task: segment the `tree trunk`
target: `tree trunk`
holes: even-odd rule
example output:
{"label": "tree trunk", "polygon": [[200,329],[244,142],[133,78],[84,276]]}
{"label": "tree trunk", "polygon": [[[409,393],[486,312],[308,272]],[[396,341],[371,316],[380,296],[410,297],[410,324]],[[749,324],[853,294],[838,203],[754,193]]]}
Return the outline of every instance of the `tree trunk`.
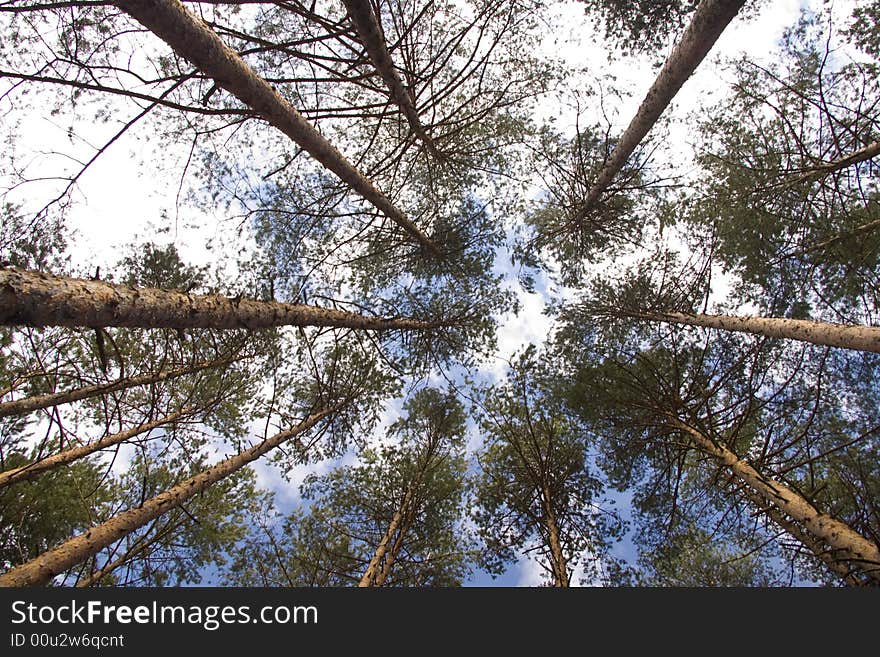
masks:
{"label": "tree trunk", "polygon": [[121,538],[179,505],[218,481],[232,474],[276,447],[309,429],[341,407],[337,406],[312,415],[293,428],[279,433],[246,450],[211,467],[145,502],[142,506],[124,512],[24,564],[14,568],[0,576],[0,586],[21,586],[46,585],[56,575],[92,556]]}
{"label": "tree trunk", "polygon": [[111,446],[119,444],[133,437],[174,421],[192,411],[193,407],[188,407],[157,420],[146,423],[134,428],[103,437],[93,442],[65,450],[20,467],[0,472],[0,487],[34,479],[41,474],[45,472],[84,457]]}
{"label": "tree trunk", "polygon": [[359,171],[288,102],[266,81],[259,76],[237,53],[226,45],[217,34],[178,0],[115,0],[114,4],[137,20],[169,45],[175,52],[189,61],[202,72],[214,79],[217,85],[230,92],[264,119],[284,133],[324,166],[406,231],[432,255],[440,255],[436,245],[426,236],[380,191]]}
{"label": "tree trunk", "polygon": [[648,133],[685,82],[697,68],[727,26],[747,0],[703,0],[696,9],[688,26],[658,75],[628,127],[622,135],[608,161],[600,172],[584,200],[582,209],[576,219],[581,220],[586,217],[591,207],[623,167],[636,148]]}
{"label": "tree trunk", "polygon": [[408,92],[396,70],[386,45],[382,29],[378,18],[374,12],[370,0],[343,0],[349,15],[368,56],[391,94],[393,100],[401,110],[414,134],[421,140],[432,155],[439,160],[443,158],[421,123],[413,99]]}
{"label": "tree trunk", "polygon": [[873,158],[880,154],[880,142],[872,142],[872,143],[844,157],[834,161],[814,166],[809,170],[803,173],[785,180],[775,186],[785,186],[794,185],[811,180],[817,180],[848,167]]}
{"label": "tree trunk", "polygon": [[560,534],[552,506],[550,491],[545,487],[542,491],[542,499],[544,510],[544,516],[543,518],[548,535],[548,542],[550,551],[552,571],[554,576],[554,587],[569,587],[569,578],[566,560],[562,548],[560,538]]}
{"label": "tree trunk", "polygon": [[218,295],[195,295],[174,291],[151,288],[133,288],[101,281],[60,277],[36,272],[4,268],[0,273],[0,325],[166,328],[257,329],[284,326],[320,326],[372,330],[421,330],[442,327],[444,323],[370,317],[343,311],[298,304],[225,297]]}
{"label": "tree trunk", "polygon": [[672,415],[667,415],[672,425],[688,434],[699,450],[715,458],[723,464],[742,482],[754,491],[770,505],[802,525],[812,535],[838,552],[840,559],[850,562],[880,584],[880,548],[844,523],[818,510],[801,496],[783,484],[761,474],[726,447],[714,442],[697,430]]}
{"label": "tree trunk", "polygon": [[703,327],[747,333],[775,338],[791,339],[824,346],[830,346],[863,351],[880,352],[880,327],[840,324],[810,320],[682,313],[678,312],[656,313],[629,313],[621,310],[618,315],[653,321]]}
{"label": "tree trunk", "polygon": [[157,373],[126,378],[112,382],[87,386],[73,390],[30,397],[0,404],[0,417],[29,413],[41,409],[91,398],[101,395],[144,385],[148,385],[172,379],[209,368],[222,366],[235,362],[233,358],[202,362],[174,370],[161,371]]}
{"label": "tree trunk", "polygon": [[176,531],[183,523],[177,523],[170,526],[166,526],[159,532],[145,538],[145,540],[130,548],[121,556],[84,578],[75,583],[75,588],[85,588],[93,586],[98,583],[102,579],[132,559],[148,550],[158,541],[166,536],[169,532]]}
{"label": "tree trunk", "polygon": [[861,569],[851,567],[834,556],[823,543],[805,531],[794,522],[789,519],[775,507],[769,504],[759,495],[749,487],[745,486],[742,491],[759,509],[822,562],[846,584],[855,587],[862,586],[862,582],[855,576],[854,572]]}
{"label": "tree trunk", "polygon": [[398,509],[393,516],[386,532],[376,549],[374,554],[364,574],[358,584],[358,587],[369,587],[378,586],[377,580],[381,574],[380,565],[388,552],[388,547],[401,525],[403,517],[407,512],[413,496],[413,491],[412,487],[408,487],[403,500]]}
{"label": "tree trunk", "polygon": [[384,562],[381,571],[373,582],[373,586],[380,587],[384,585],[391,573],[393,565],[404,544],[404,538],[406,537],[408,528],[412,525],[413,515],[411,511],[407,516],[406,520],[402,522],[390,551],[386,553]]}

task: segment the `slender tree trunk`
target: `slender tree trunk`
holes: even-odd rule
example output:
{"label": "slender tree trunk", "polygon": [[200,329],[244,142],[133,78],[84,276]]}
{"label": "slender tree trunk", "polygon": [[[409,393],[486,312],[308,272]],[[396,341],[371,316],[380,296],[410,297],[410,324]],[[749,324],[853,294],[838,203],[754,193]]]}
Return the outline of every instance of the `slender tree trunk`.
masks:
{"label": "slender tree trunk", "polygon": [[388,529],[378,545],[370,562],[364,574],[358,584],[358,587],[367,587],[378,586],[377,580],[381,573],[380,567],[384,558],[388,552],[389,546],[398,530],[401,526],[404,515],[407,513],[413,496],[413,487],[409,486],[405,494],[404,498],[389,524]]}
{"label": "slender tree trunk", "polygon": [[801,544],[820,560],[847,585],[855,587],[862,586],[862,582],[853,573],[860,568],[854,568],[836,558],[826,547],[823,543],[797,525],[749,487],[745,486],[742,491],[753,503],[775,523]]}
{"label": "slender tree trunk", "polygon": [[0,576],[0,586],[22,586],[45,585],[56,575],[96,554],[111,544],[201,492],[211,485],[230,475],[266,453],[309,429],[339,409],[341,404],[308,417],[295,427],[277,434],[248,449],[209,468],[145,502],[142,506],[128,510],[47,552],[24,564],[14,568]]}
{"label": "slender tree trunk", "polygon": [[774,338],[781,338],[802,341],[818,345],[838,347],[854,350],[880,352],[880,327],[840,324],[811,320],[683,313],[679,312],[653,313],[645,313],[621,311],[615,314],[651,321],[671,323],[747,333]]}
{"label": "slender tree trunk", "polygon": [[817,180],[853,165],[872,159],[880,154],[880,142],[874,142],[844,157],[834,161],[814,166],[809,170],[803,173],[785,180],[776,186],[787,186],[794,185],[811,180]]}
{"label": "slender tree trunk", "polygon": [[150,288],[133,288],[101,281],[60,277],[36,272],[4,268],[0,273],[0,325],[61,326],[167,328],[257,329],[284,326],[326,326],[370,330],[420,330],[437,328],[446,324],[405,319],[387,319],[365,316],[343,311],[298,304],[225,297],[218,295],[193,295],[175,291]]}
{"label": "slender tree trunk", "polygon": [[381,571],[373,582],[373,586],[380,587],[384,585],[390,575],[394,564],[404,544],[404,540],[411,525],[413,520],[413,515],[411,511],[407,514],[406,520],[402,522],[390,551],[386,553],[384,562]]}
{"label": "slender tree trunk", "polygon": [[343,0],[349,15],[368,56],[391,94],[393,100],[401,110],[414,134],[420,139],[435,158],[442,159],[441,155],[420,121],[413,99],[408,92],[396,70],[392,59],[387,49],[382,29],[370,0]]}
{"label": "slender tree trunk", "polygon": [[552,570],[554,577],[554,587],[569,587],[569,578],[566,559],[563,552],[560,539],[560,534],[552,506],[550,491],[545,487],[542,491],[544,516],[543,518],[548,535],[548,540],[550,551]]}
{"label": "slender tree trunk", "polygon": [[0,404],[0,417],[29,413],[41,409],[82,400],[131,388],[161,382],[210,368],[231,364],[237,358],[227,358],[203,362],[177,369],[164,371],[152,374],[130,377],[112,382],[87,386],[73,390],[30,397]]}
{"label": "slender tree trunk", "polygon": [[623,167],[636,148],[648,133],[685,82],[692,74],[708,53],[720,35],[747,0],[703,0],[698,6],[680,40],[665,63],[630,124],[622,135],[609,159],[597,177],[583,203],[583,208],[576,219],[584,219],[595,202]]}
{"label": "slender tree trunk", "polygon": [[114,4],[137,20],[169,45],[176,53],[185,58],[201,71],[215,80],[218,85],[235,96],[272,125],[281,131],[408,233],[432,255],[440,255],[436,245],[426,236],[379,190],[359,171],[288,102],[232,49],[228,47],[208,25],[185,7],[179,0],[115,0]]}
{"label": "slender tree trunk", "polygon": [[98,451],[121,443],[138,435],[174,421],[192,411],[193,407],[188,407],[164,417],[121,432],[106,436],[85,445],[78,446],[46,457],[26,465],[5,471],[0,472],[0,487],[34,479],[43,473],[94,453]]}
{"label": "slender tree trunk", "polygon": [[699,450],[715,458],[727,467],[735,477],[754,491],[770,505],[802,525],[811,534],[824,543],[838,551],[840,558],[856,566],[874,580],[880,583],[880,547],[837,519],[819,511],[801,496],[783,484],[761,474],[726,447],[714,442],[697,430],[670,414],[671,424],[689,435]]}

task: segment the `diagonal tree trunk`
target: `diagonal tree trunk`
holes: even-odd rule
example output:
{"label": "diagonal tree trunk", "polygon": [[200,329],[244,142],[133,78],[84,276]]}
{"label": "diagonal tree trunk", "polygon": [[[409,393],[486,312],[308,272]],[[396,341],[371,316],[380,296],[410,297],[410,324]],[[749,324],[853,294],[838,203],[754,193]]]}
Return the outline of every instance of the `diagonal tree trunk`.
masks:
{"label": "diagonal tree trunk", "polygon": [[357,31],[359,38],[375,68],[390,92],[393,100],[401,110],[414,134],[420,139],[435,158],[442,160],[442,156],[421,123],[413,100],[397,72],[386,45],[379,19],[373,10],[371,0],[342,0]]}
{"label": "diagonal tree trunk", "polygon": [[238,328],[257,329],[284,326],[318,326],[373,330],[423,330],[437,328],[448,324],[405,319],[388,319],[364,316],[348,312],[298,304],[225,297],[218,295],[195,295],[174,291],[151,288],[133,288],[101,281],[60,277],[36,272],[4,268],[0,273],[0,325],[57,326],[234,329]]}
{"label": "diagonal tree trunk", "polygon": [[681,313],[682,312],[648,313],[620,311],[613,314],[651,321],[702,327],[748,333],[774,338],[792,339],[819,345],[873,352],[880,352],[880,327],[839,324],[812,320]]}
{"label": "diagonal tree trunk", "polygon": [[548,545],[550,549],[551,563],[555,587],[569,587],[569,577],[567,565],[560,539],[560,534],[552,504],[552,497],[548,488],[544,487],[542,491],[542,501],[544,509],[543,520],[547,531]]}
{"label": "diagonal tree trunk", "polygon": [[85,588],[93,586],[98,583],[104,578],[125,564],[141,554],[148,551],[154,544],[182,526],[182,522],[178,521],[161,529],[159,532],[154,533],[140,541],[130,548],[122,555],[75,583],[75,588]]}
{"label": "diagonal tree trunk", "polygon": [[783,514],[775,507],[767,503],[763,498],[747,486],[743,488],[743,493],[766,515],[820,560],[847,585],[855,587],[862,586],[862,582],[853,573],[860,569],[854,569],[835,557],[826,547],[823,543],[797,525]]}
{"label": "diagonal tree trunk", "polygon": [[20,467],[0,472],[0,487],[34,479],[43,473],[112,446],[117,445],[131,438],[177,420],[193,410],[193,407],[188,407],[164,417],[127,430],[106,436],[90,443],[65,450]]}
{"label": "diagonal tree trunk", "polygon": [[202,362],[185,367],[172,370],[162,371],[152,374],[129,377],[112,382],[87,386],[73,390],[30,397],[3,403],[0,403],[0,417],[29,413],[41,409],[91,398],[135,387],[157,383],[200,371],[206,369],[223,366],[235,362],[236,357]]}
{"label": "diagonal tree trunk", "polygon": [[390,575],[394,564],[404,544],[404,540],[407,536],[407,532],[413,521],[413,510],[409,510],[405,519],[401,524],[393,544],[391,550],[386,553],[382,569],[375,578],[372,585],[378,587],[384,586],[385,583]]}
{"label": "diagonal tree trunk", "polygon": [[766,503],[800,524],[817,539],[837,551],[840,559],[863,572],[880,584],[880,547],[864,537],[844,523],[818,510],[800,495],[781,483],[761,474],[726,447],[713,441],[702,433],[671,414],[667,414],[671,425],[689,435],[699,450],[713,457],[726,466],[735,477],[758,494]]}
{"label": "diagonal tree trunk", "polygon": [[364,574],[359,582],[357,587],[369,587],[378,586],[377,580],[381,574],[381,565],[388,552],[394,538],[401,526],[404,516],[408,511],[414,495],[413,486],[409,486],[399,507],[393,516],[383,537],[378,545]]}
{"label": "diagonal tree trunk", "polygon": [[173,50],[215,81],[219,86],[231,93],[295,142],[325,167],[407,232],[432,255],[439,256],[439,249],[418,227],[359,171],[288,102],[266,81],[262,78],[203,21],[190,11],[178,0],[114,0],[114,4],[127,13],[168,44]]}
{"label": "diagonal tree trunk", "polygon": [[747,0],[703,0],[698,6],[680,40],[665,63],[630,124],[622,135],[610,157],[588,192],[576,220],[584,219],[593,205],[626,163],[636,148],[648,133],[685,82],[697,68],[727,26]]}
{"label": "diagonal tree trunk", "polygon": [[853,165],[872,159],[880,154],[880,142],[872,142],[866,146],[852,153],[837,160],[813,166],[808,171],[788,178],[770,187],[789,186],[812,180],[818,180]]}
{"label": "diagonal tree trunk", "polygon": [[145,502],[142,506],[126,511],[47,552],[26,563],[12,569],[0,576],[0,586],[22,586],[45,585],[56,575],[96,554],[116,541],[170,510],[278,446],[306,431],[339,409],[341,404],[332,408],[313,414],[291,429],[281,432],[244,451],[209,468]]}

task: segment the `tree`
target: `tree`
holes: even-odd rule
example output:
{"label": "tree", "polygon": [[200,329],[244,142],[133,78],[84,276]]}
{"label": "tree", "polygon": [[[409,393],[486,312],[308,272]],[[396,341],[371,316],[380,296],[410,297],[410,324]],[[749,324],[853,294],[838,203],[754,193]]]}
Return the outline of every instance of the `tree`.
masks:
{"label": "tree", "polygon": [[[63,583],[74,582],[76,587],[99,586],[179,586],[186,583],[200,584],[207,568],[218,568],[225,563],[225,553],[229,546],[246,533],[250,516],[258,505],[254,474],[248,470],[241,470],[209,488],[135,532],[129,533],[119,542],[67,574]],[[113,483],[113,509],[107,509],[106,515],[112,517],[115,509],[133,507],[174,484],[183,471],[197,472],[204,464],[185,464],[182,459],[163,459],[158,450],[141,452],[123,475]]]}
{"label": "tree", "polygon": [[488,391],[481,407],[481,424],[489,439],[479,456],[480,470],[475,489],[475,519],[486,548],[486,564],[494,572],[498,572],[503,564],[514,559],[517,553],[538,552],[554,586],[568,587],[576,567],[583,567],[586,582],[613,573],[617,568],[608,553],[609,546],[623,531],[623,522],[599,505],[602,483],[589,470],[586,437],[561,405],[546,362],[531,348],[512,366],[505,383]]}
{"label": "tree", "polygon": [[[805,351],[793,354],[758,343],[749,347],[738,343],[731,333],[702,344],[699,337],[671,334],[655,347],[624,349],[586,365],[571,376],[577,382],[570,393],[572,406],[603,436],[611,478],[628,487],[650,472],[641,505],[648,510],[664,489],[669,527],[673,528],[681,522],[680,492],[684,486],[702,491],[694,499],[710,500],[721,509],[734,507],[736,497],[782,515],[817,542],[862,579],[876,579],[877,544],[869,538],[875,531],[861,525],[860,512],[851,507],[835,506],[835,495],[824,496],[826,460],[845,449],[867,454],[875,448],[874,429],[864,430],[863,419],[845,405],[857,400],[846,392],[846,379],[829,363],[827,354],[813,362]],[[727,498],[717,502],[719,491]]]}
{"label": "tree", "polygon": [[578,216],[582,220],[591,207],[623,167],[635,149],[645,137],[681,87],[704,58],[720,35],[744,4],[746,0],[703,0],[697,7],[685,32],[664,65],[631,122],[620,138],[610,157],[596,177],[583,202],[583,207]]}
{"label": "tree", "polygon": [[[262,531],[244,544],[229,574],[238,584],[266,585],[450,586],[459,584],[471,568],[472,552],[462,528],[464,477],[464,412],[456,396],[431,387],[418,390],[404,405],[404,416],[388,428],[388,444],[364,450],[357,465],[340,467],[323,476],[308,476],[303,485],[303,496],[310,501],[308,514],[296,511],[283,520],[281,530],[272,523],[263,523]],[[263,569],[261,563],[274,565]]]}
{"label": "tree", "polygon": [[[35,481],[0,489],[0,566],[5,572],[16,565],[30,561],[69,536],[90,526],[93,517],[112,498],[104,481],[103,468],[93,460],[82,460],[66,468],[54,471]],[[29,458],[21,452],[6,453],[6,465],[13,467],[25,464]]]}
{"label": "tree", "polygon": [[731,100],[709,110],[701,126],[706,146],[698,159],[705,172],[694,194],[677,204],[677,214],[694,233],[694,239],[714,244],[712,260],[742,283],[737,285],[737,297],[758,306],[762,314],[800,318],[810,317],[854,324],[873,324],[877,297],[876,188],[871,182],[877,137],[876,116],[877,84],[870,65],[857,61],[837,67],[831,65],[828,36],[819,17],[805,18],[787,33],[779,60],[769,67],[745,58],[732,64],[736,79]]}

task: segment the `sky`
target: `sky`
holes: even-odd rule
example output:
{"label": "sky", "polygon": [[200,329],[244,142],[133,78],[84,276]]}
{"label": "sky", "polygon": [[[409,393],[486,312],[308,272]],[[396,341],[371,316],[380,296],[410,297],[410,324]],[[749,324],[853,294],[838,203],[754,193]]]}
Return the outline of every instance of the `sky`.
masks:
{"label": "sky", "polygon": [[[186,262],[199,263],[215,260],[217,248],[206,248],[206,243],[229,245],[239,239],[234,227],[188,205],[178,215],[177,190],[190,145],[182,144],[179,149],[157,150],[146,130],[134,130],[112,145],[84,174],[74,194],[76,202],[67,219],[76,236],[72,248],[74,268],[86,274],[100,264],[105,271],[118,261],[132,239],[174,242]],[[722,95],[731,77],[715,60],[747,54],[769,61],[784,30],[795,23],[802,8],[821,5],[820,1],[776,0],[762,2],[759,16],[747,21],[737,18],[723,34],[711,53],[677,96],[669,115],[673,119],[665,145],[685,162],[693,143],[693,132],[688,126],[687,115],[699,104]],[[563,2],[555,4],[557,28],[548,33],[543,46],[545,53],[562,58],[570,66],[614,76],[622,89],[629,92],[610,117],[618,130],[626,126],[657,73],[648,57],[612,57],[613,51],[585,17],[580,3]],[[19,163],[26,163],[29,172],[49,177],[73,160],[82,161],[90,157],[95,145],[105,142],[115,124],[76,125],[75,133],[68,132],[72,117],[45,114],[36,106],[23,115],[21,103],[11,95],[0,100],[2,122],[20,121],[20,137],[14,145]],[[500,377],[504,370],[504,359],[530,344],[540,344],[552,329],[552,321],[543,313],[548,300],[565,292],[543,276],[532,294],[517,288],[521,307],[518,314],[501,317],[498,332],[498,359],[486,365],[487,377]],[[525,586],[539,584],[542,574],[539,565],[527,558],[495,583]],[[257,466],[261,482],[278,491],[283,506],[297,503],[299,494],[272,467]],[[539,117],[556,117],[557,127],[574,128],[574,110],[550,96],[539,106]],[[29,205],[45,197],[56,183],[48,182],[19,188],[10,196]],[[836,2],[835,9],[848,13],[851,2]],[[393,419],[400,404],[388,408],[386,423]],[[584,74],[582,90],[593,87],[592,77]],[[131,108],[119,112],[119,122],[130,117]],[[597,119],[599,107],[585,108],[589,120],[591,109]],[[314,471],[316,466],[310,466],[298,474]],[[474,583],[491,583],[480,577]],[[316,467],[329,469],[329,462]],[[158,235],[158,226],[167,230]]]}

